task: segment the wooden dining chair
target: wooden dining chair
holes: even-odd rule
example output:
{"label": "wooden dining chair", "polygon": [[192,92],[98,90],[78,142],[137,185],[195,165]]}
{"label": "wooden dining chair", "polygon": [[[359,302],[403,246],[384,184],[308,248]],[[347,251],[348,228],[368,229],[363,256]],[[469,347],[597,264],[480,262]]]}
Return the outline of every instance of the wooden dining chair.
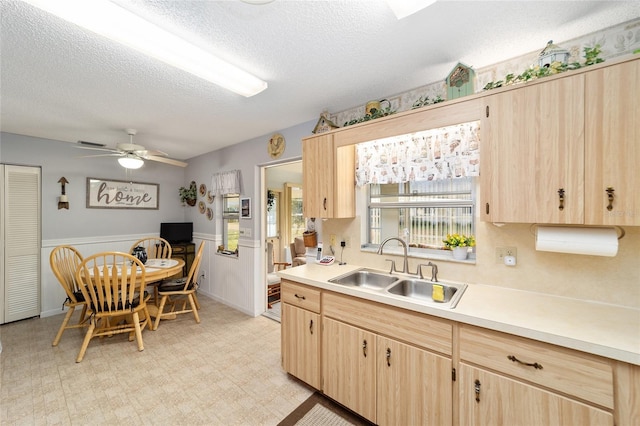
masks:
{"label": "wooden dining chair", "polygon": [[286,268],[287,267],[292,265],[287,262],[279,262],[275,260],[275,255],[272,241],[267,241],[267,248],[267,305],[268,309],[272,308],[273,303],[280,301],[281,287],[281,280],[276,272]]}
{"label": "wooden dining chair", "polygon": [[141,261],[132,255],[120,252],[102,252],[83,259],[76,272],[76,278],[92,312],[90,316],[89,326],[76,361],[81,363],[90,341],[93,337],[108,336],[125,333],[129,333],[129,341],[136,339],[139,351],[144,350],[142,332],[149,322],[149,314],[146,304],[148,297],[145,292],[146,282],[146,273],[145,268]]}
{"label": "wooden dining chair", "polygon": [[[133,254],[133,250],[137,247],[143,247],[147,255],[147,259],[169,259],[172,255],[172,246],[166,239],[159,237],[145,237],[135,242],[128,251]],[[153,297],[152,299],[153,303],[157,304],[158,298],[157,286],[161,283],[159,282],[148,282],[147,286],[153,286]]]}
{"label": "wooden dining chair", "polygon": [[[196,323],[200,323],[199,313],[198,315],[199,306],[196,295],[198,272],[205,243],[203,240],[198,249],[194,260],[187,276],[182,278],[163,281],[158,287],[160,302],[153,329],[156,331],[162,318],[173,318],[178,314],[182,314],[192,312],[194,316]],[[169,307],[169,310],[165,312],[165,307]],[[187,310],[187,302],[190,306]],[[176,310],[179,304],[182,305]]]}
{"label": "wooden dining chair", "polygon": [[171,258],[172,254],[172,247],[168,241],[160,237],[146,237],[135,242],[130,248],[129,253],[132,253],[135,248],[139,246],[145,248],[146,254],[148,259],[166,259]]}
{"label": "wooden dining chair", "polygon": [[[53,272],[66,294],[66,299],[63,303],[63,306],[68,308],[67,312],[59,329],[52,343],[52,346],[57,346],[65,330],[75,328],[83,328],[88,326],[89,313],[87,309],[87,304],[76,279],[76,271],[78,267],[83,260],[83,257],[77,249],[69,245],[61,245],[54,248],[50,255],[50,265]],[[82,308],[77,324],[69,324],[76,308]]]}

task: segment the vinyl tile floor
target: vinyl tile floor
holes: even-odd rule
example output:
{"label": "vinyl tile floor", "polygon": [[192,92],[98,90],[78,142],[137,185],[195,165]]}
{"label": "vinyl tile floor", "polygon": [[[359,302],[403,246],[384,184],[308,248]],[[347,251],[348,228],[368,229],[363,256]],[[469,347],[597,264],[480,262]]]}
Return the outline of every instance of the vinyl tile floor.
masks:
{"label": "vinyl tile floor", "polygon": [[314,392],[310,388],[285,373],[281,368],[280,341],[280,324],[263,316],[251,317],[204,296],[199,296],[201,324],[196,324],[192,314],[178,315],[176,320],[163,320],[157,331],[143,330],[144,351],[138,353],[136,341],[129,342],[126,334],[105,338],[92,338],[82,363],[75,362],[85,330],[66,330],[58,346],[54,348],[51,344],[64,315],[24,320],[0,326],[0,339],[2,343],[0,382],[0,425],[97,425],[106,424],[183,425],[276,425]]}

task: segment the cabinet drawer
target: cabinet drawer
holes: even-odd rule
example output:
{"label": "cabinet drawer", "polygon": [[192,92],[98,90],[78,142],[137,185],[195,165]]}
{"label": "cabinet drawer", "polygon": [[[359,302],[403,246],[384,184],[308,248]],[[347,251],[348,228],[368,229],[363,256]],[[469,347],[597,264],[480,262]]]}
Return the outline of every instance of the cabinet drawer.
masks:
{"label": "cabinet drawer", "polygon": [[453,327],[450,321],[433,318],[427,315],[357,298],[324,291],[323,296],[323,315],[384,335],[424,348],[439,352],[448,356],[452,356],[452,339]]}
{"label": "cabinet drawer", "polygon": [[284,280],[282,280],[281,287],[281,294],[283,302],[317,313],[320,313],[320,290],[318,289]]}
{"label": "cabinet drawer", "polygon": [[[613,376],[612,367],[608,361],[599,357],[560,347],[519,337],[461,324],[460,331],[460,361],[471,363],[542,386],[575,397],[609,408],[613,408]],[[537,366],[525,365],[524,363],[537,364]]]}

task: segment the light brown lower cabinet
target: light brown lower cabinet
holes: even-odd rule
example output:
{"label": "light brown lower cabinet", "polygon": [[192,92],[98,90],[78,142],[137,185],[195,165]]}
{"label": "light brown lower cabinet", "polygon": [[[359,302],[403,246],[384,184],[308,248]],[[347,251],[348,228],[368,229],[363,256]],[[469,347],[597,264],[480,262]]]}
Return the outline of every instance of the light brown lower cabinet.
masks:
{"label": "light brown lower cabinet", "polygon": [[376,422],[376,334],[324,317],[323,326],[323,392],[331,398],[371,421]]}
{"label": "light brown lower cabinet", "polygon": [[459,332],[460,344],[460,361],[458,374],[459,404],[459,425],[575,425],[586,426],[613,425],[614,392],[613,371],[610,362],[603,358],[531,340],[470,326],[462,325]]}
{"label": "light brown lower cabinet", "polygon": [[[323,295],[323,341],[322,345],[323,375],[323,392],[331,398],[378,425],[452,425],[452,358],[403,342],[389,336],[398,337],[391,329],[400,326],[405,332],[413,326],[423,330],[423,335],[431,329],[435,336],[448,329],[448,344],[451,339],[451,325],[439,322],[424,323],[412,314],[347,297],[327,293]],[[326,316],[335,315],[350,321],[367,324],[368,330]],[[436,345],[446,347],[447,341]]]}
{"label": "light brown lower cabinet", "polygon": [[401,425],[526,426],[531,425],[640,426],[640,366],[629,364],[542,342],[443,319],[283,280],[282,287],[282,361],[285,370],[355,412],[379,425]]}
{"label": "light brown lower cabinet", "polygon": [[460,398],[459,405],[460,413],[459,417],[460,425],[506,425],[534,426],[543,425],[549,426],[558,425],[595,426],[614,425],[612,413],[559,395],[517,380],[461,363],[459,369],[459,376]]}
{"label": "light brown lower cabinet", "polygon": [[376,423],[380,425],[452,425],[452,363],[451,359],[388,338],[378,337],[377,344],[377,362],[378,366],[377,383],[377,416]]}
{"label": "light brown lower cabinet", "polygon": [[283,369],[289,373],[317,389],[321,389],[320,349],[321,337],[321,319],[319,313],[319,291],[314,289],[289,282],[283,281],[281,285],[282,302],[281,321],[281,348]]}

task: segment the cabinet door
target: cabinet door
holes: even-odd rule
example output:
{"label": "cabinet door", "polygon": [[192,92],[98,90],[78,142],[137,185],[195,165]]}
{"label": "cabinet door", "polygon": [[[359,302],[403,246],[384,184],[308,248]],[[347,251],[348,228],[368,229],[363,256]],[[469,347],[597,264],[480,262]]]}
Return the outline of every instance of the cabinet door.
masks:
{"label": "cabinet door", "polygon": [[609,412],[598,409],[566,398],[527,384],[520,382],[461,363],[459,370],[459,419],[460,425],[533,425],[561,426],[565,425],[598,426],[613,425],[613,415]]}
{"label": "cabinet door", "polygon": [[[584,223],[584,75],[576,75],[503,92],[485,98],[485,113],[482,120],[481,149],[482,160],[481,180],[483,201],[480,207],[482,220],[498,222],[551,223]],[[564,191],[564,202],[560,209],[559,190]]]}
{"label": "cabinet door", "polygon": [[377,424],[382,425],[452,425],[452,360],[384,337],[378,337],[377,346]]}
{"label": "cabinet door", "polygon": [[329,218],[333,217],[333,206],[334,168],[334,154],[333,135],[327,134],[304,140],[302,148],[303,164],[303,188],[304,198],[303,209],[305,217],[325,218]]}
{"label": "cabinet door", "polygon": [[323,393],[362,416],[375,423],[376,419],[376,334],[324,317],[323,325]]}
{"label": "cabinet door", "polygon": [[[638,170],[640,163],[640,60],[635,60],[588,72],[586,76],[586,113],[585,140],[586,152],[585,173],[586,177],[585,192],[586,223],[597,225],[640,225],[640,174]],[[609,211],[608,187],[613,189],[613,200]]]}
{"label": "cabinet door", "polygon": [[282,361],[284,370],[317,389],[321,389],[320,372],[320,318],[318,314],[283,303],[282,308],[281,328],[282,338]]}

